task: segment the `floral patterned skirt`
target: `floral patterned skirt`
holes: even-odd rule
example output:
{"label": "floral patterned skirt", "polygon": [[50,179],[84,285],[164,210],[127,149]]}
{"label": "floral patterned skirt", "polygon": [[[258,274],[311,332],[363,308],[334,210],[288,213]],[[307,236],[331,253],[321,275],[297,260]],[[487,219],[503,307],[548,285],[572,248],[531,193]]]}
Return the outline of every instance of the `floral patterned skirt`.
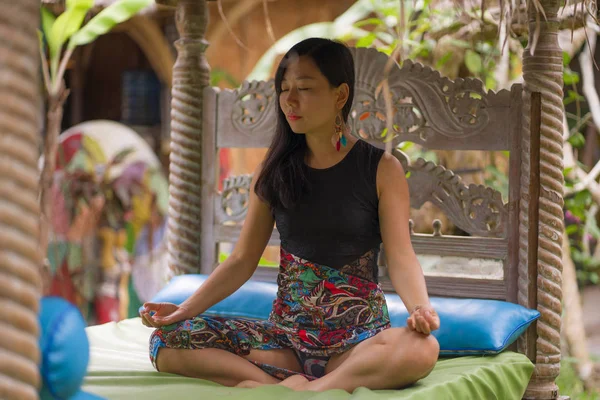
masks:
{"label": "floral patterned skirt", "polygon": [[159,349],[163,347],[185,349],[217,348],[242,356],[248,355],[251,350],[292,349],[296,355],[303,372],[301,373],[249,360],[267,373],[281,380],[293,375],[300,374],[311,380],[324,375],[327,362],[332,355],[345,352],[355,345],[390,327],[388,311],[383,292],[378,284],[374,282],[375,251],[371,250],[354,262],[339,268],[332,268],[314,263],[290,254],[282,248],[280,268],[278,279],[278,293],[268,320],[253,320],[241,318],[212,317],[203,315],[155,330],[150,339],[150,358],[155,367]]}

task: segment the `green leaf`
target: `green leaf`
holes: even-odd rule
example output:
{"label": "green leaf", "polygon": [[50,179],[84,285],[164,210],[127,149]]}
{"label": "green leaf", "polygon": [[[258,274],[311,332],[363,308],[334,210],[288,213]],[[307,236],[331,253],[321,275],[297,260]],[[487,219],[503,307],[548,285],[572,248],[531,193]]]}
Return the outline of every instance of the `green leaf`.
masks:
{"label": "green leaf", "polygon": [[45,7],[41,7],[41,17],[42,31],[45,37],[49,40],[50,34],[53,26],[56,20],[56,18],[54,14],[46,8]]}
{"label": "green leaf", "polygon": [[592,198],[591,193],[588,189],[584,189],[576,194],[574,198],[574,199],[576,203],[583,207],[589,207],[591,204],[593,199]]}
{"label": "green leaf", "polygon": [[448,51],[439,59],[437,60],[436,64],[436,68],[438,69],[445,65],[452,57],[453,53],[452,51]]}
{"label": "green leaf", "polygon": [[585,144],[585,138],[582,133],[578,132],[576,132],[567,139],[568,142],[575,148],[583,148]]}
{"label": "green leaf", "polygon": [[415,147],[414,143],[406,141],[407,142],[402,142],[398,147],[401,151],[405,152],[409,152]]}
{"label": "green leaf", "polygon": [[600,280],[599,277],[598,273],[594,272],[591,272],[589,275],[589,279],[591,283],[596,284],[598,284],[599,280]]}
{"label": "green leaf", "polygon": [[467,50],[465,54],[465,64],[471,73],[476,74],[480,73],[483,68],[483,64],[481,56],[477,53],[471,50]]}
{"label": "green leaf", "polygon": [[567,51],[563,51],[563,65],[566,67],[571,62],[571,58]]}
{"label": "green leaf", "polygon": [[116,25],[129,19],[141,10],[152,4],[155,0],[120,0],[106,8],[99,13],[94,17],[80,30],[73,35],[69,43],[69,48],[73,48],[78,46],[87,44],[93,41],[99,36],[108,32]]}
{"label": "green leaf", "polygon": [[577,91],[573,90],[568,90],[567,93],[567,98],[576,101],[585,101],[585,97],[579,94]]}
{"label": "green leaf", "polygon": [[[58,67],[58,54],[56,54],[55,45],[53,45],[51,37],[51,32],[56,20],[54,14],[44,7],[41,7],[41,20],[42,30],[39,34],[40,49],[42,49],[43,57],[48,57],[46,54],[45,47],[47,44],[49,51],[49,56],[51,60],[50,62],[52,66],[54,73]],[[45,38],[46,43],[43,42]]]}
{"label": "green leaf", "polygon": [[485,77],[485,88],[489,90],[495,90],[497,85],[497,83],[495,77],[491,74]]}
{"label": "green leaf", "polygon": [[[66,9],[78,7],[82,3],[90,2],[90,0],[66,0]],[[91,0],[92,5],[93,7],[94,0]]]}
{"label": "green leaf", "polygon": [[578,73],[574,71],[567,67],[565,67],[564,70],[563,77],[565,86],[566,85],[571,85],[579,83],[580,77]]}
{"label": "green leaf", "polygon": [[384,23],[383,22],[381,19],[377,18],[369,18],[364,20],[356,22],[354,25],[358,28],[370,25],[378,26]]}
{"label": "green leaf", "polygon": [[58,56],[63,45],[73,34],[79,30],[88,11],[94,4],[94,0],[72,0],[67,2],[67,9],[55,20],[49,35],[49,42],[51,57],[55,57]]}
{"label": "green leaf", "polygon": [[367,47],[371,46],[374,41],[377,37],[375,33],[371,33],[359,39],[356,43],[356,47]]}
{"label": "green leaf", "polygon": [[566,232],[568,235],[572,235],[576,234],[579,230],[579,228],[578,226],[573,224],[574,225],[568,225],[566,228]]}
{"label": "green leaf", "polygon": [[564,175],[567,176],[573,172],[574,168],[575,167],[566,167],[568,168],[564,168]]}

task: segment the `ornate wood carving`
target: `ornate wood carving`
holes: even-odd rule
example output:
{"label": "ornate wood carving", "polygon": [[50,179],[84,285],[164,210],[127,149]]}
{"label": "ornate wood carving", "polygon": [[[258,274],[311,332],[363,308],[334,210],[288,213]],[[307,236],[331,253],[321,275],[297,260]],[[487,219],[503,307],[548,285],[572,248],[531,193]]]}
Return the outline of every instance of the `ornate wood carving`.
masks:
{"label": "ornate wood carving", "polygon": [[385,102],[381,85],[384,78],[384,67],[388,60],[386,55],[374,49],[353,49],[356,68],[356,92],[350,123],[354,132],[364,139],[399,142],[408,141],[419,143],[427,143],[433,135],[441,135],[449,139],[464,139],[476,135],[489,123],[486,93],[480,80],[472,79],[461,79],[454,81],[440,76],[439,72],[423,65],[406,60],[401,68],[392,68],[388,79],[394,110],[394,132],[386,132],[383,138],[386,126]]}
{"label": "ornate wood carving", "polygon": [[276,107],[269,107],[269,104],[276,104],[276,94],[273,80],[268,81],[252,82],[244,81],[241,87],[234,91],[236,97],[231,114],[233,125],[241,132],[252,132],[259,128],[265,124],[272,124],[275,119]]}
{"label": "ornate wood carving", "polygon": [[[394,151],[394,155],[400,159],[406,171],[411,172],[408,180],[412,207],[418,209],[426,202],[430,201],[446,213],[452,222],[465,231],[475,236],[506,238],[507,216],[508,210],[501,197],[500,193],[488,187],[472,184],[468,186],[462,183],[461,178],[445,168],[434,163],[419,159],[413,165],[409,165],[405,156],[400,151]],[[223,192],[216,197],[215,211],[217,218],[217,223],[240,222],[245,218],[247,211],[250,185],[252,177],[248,175],[230,177],[225,180]]]}
{"label": "ornate wood carving", "polygon": [[176,20],[180,38],[176,43],[178,55],[173,71],[170,170],[168,244],[168,263],[174,273],[190,273],[199,271],[201,264],[201,243],[202,215],[201,209],[202,173],[203,98],[203,89],[209,85],[209,68],[204,54],[208,44],[204,39],[208,17],[205,0],[180,0],[177,5]]}
{"label": "ornate wood carving", "polygon": [[394,154],[401,162],[405,170],[410,173],[408,180],[410,194],[411,206],[416,209],[420,208],[425,202],[430,201],[444,212],[456,226],[475,236],[490,237],[506,237],[508,209],[502,200],[501,193],[491,188],[481,185],[472,184],[468,186],[463,183],[460,177],[444,167],[420,158],[413,165],[409,164],[406,156],[398,150],[394,150]]}
{"label": "ornate wood carving", "polygon": [[218,101],[219,118],[217,122],[217,130],[219,134],[217,138],[217,146],[226,148],[239,147],[251,147],[260,148],[269,147],[276,124],[276,106],[277,100],[273,80],[267,81],[244,81],[240,87],[234,90],[226,89],[219,94]]}
{"label": "ornate wood carving", "polygon": [[[559,374],[561,354],[560,350],[562,261],[563,208],[563,182],[562,139],[563,120],[562,73],[563,69],[562,54],[558,41],[557,32],[558,28],[557,15],[560,3],[556,0],[542,0],[545,16],[539,18],[539,40],[534,54],[531,54],[531,45],[536,27],[536,7],[529,7],[529,27],[530,43],[524,54],[523,141],[522,155],[521,202],[521,222],[519,232],[520,249],[519,266],[519,303],[530,304],[534,300],[541,315],[537,323],[537,336],[535,354],[536,365],[533,377],[524,397],[534,399],[554,399],[558,397],[558,389],[554,381]],[[529,200],[530,142],[531,144],[530,96],[532,92],[541,92],[542,98],[540,152],[539,242],[537,279],[535,283],[528,280],[527,240],[530,226],[537,221],[528,221],[527,214]],[[536,299],[528,298],[528,286],[537,284]],[[525,347],[525,353],[531,353],[533,349]],[[521,347],[531,342],[521,340]],[[530,330],[529,335],[534,333]]]}
{"label": "ornate wood carving", "polygon": [[39,383],[38,310],[41,291],[41,255],[39,249],[39,224],[40,212],[38,200],[39,185],[38,157],[40,124],[39,111],[39,44],[36,29],[39,22],[39,0],[22,0],[17,2],[5,1],[0,3],[0,31],[3,37],[0,41],[0,162],[0,332],[0,347],[2,351],[0,367],[0,399],[37,399]]}
{"label": "ornate wood carving", "polygon": [[[394,66],[389,76],[390,87],[394,105],[394,131],[381,136],[386,126],[385,104],[381,88],[387,56],[374,49],[353,48],[356,72],[356,84],[353,108],[349,122],[355,135],[373,142],[391,140],[395,143],[409,141],[425,145],[431,149],[494,150],[509,150],[510,131],[507,124],[490,124],[490,121],[509,121],[510,92],[505,90],[496,93],[483,91],[482,81],[474,79],[458,79],[454,81],[440,76],[439,72],[417,63],[406,61],[402,67]],[[224,90],[219,96],[218,147],[268,147],[275,127],[276,100],[274,81],[263,82],[245,82],[237,90]]]}
{"label": "ornate wood carving", "polygon": [[245,219],[248,209],[252,176],[250,175],[242,175],[226,178],[223,184],[223,190],[217,198],[215,206],[215,211],[217,223],[236,222],[240,222]]}

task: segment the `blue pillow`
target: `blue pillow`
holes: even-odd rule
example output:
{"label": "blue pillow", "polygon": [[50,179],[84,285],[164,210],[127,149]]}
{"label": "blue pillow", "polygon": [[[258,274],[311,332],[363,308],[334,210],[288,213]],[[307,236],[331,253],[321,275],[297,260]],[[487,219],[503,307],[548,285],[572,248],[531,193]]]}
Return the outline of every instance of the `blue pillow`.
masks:
{"label": "blue pillow", "polygon": [[[495,354],[499,353],[514,342],[540,314],[537,310],[532,310],[516,304],[497,300],[467,299],[431,297],[430,301],[440,317],[441,327],[432,333],[440,343],[440,355],[447,356]],[[207,310],[204,315],[267,319],[277,292],[277,285],[273,283],[249,281],[230,296]],[[152,299],[152,302],[168,302],[179,304],[189,297],[206,279],[207,275],[182,275],[176,277]],[[408,313],[398,294],[387,293],[386,298],[392,327],[405,327]]]}
{"label": "blue pillow", "polygon": [[40,374],[42,378],[42,386],[39,393],[42,400],[66,399],[73,400],[94,400],[102,398],[82,391],[80,387],[86,374],[89,358],[89,343],[85,330],[86,324],[78,309],[64,299],[57,297],[43,297],[40,302],[40,309],[39,316],[40,330],[39,345],[41,353]]}
{"label": "blue pillow", "polygon": [[[231,295],[204,312],[202,315],[239,317],[257,319],[267,319],[270,313],[273,301],[276,297],[277,291],[277,285],[269,282],[248,281],[239,289]],[[180,304],[188,298],[199,287],[203,284],[208,276],[199,274],[197,275],[182,275],[173,277],[167,286],[166,286],[153,297],[151,302],[168,302],[176,304]],[[139,310],[143,310],[143,305]]]}
{"label": "blue pillow", "polygon": [[[503,301],[493,300],[431,297],[430,302],[440,318],[440,329],[433,332],[440,345],[440,355],[445,356],[497,354],[513,343],[527,328],[534,321],[540,316],[539,311],[529,309],[517,304]],[[393,327],[404,327],[409,314],[401,300],[397,294],[385,294],[391,322]]]}

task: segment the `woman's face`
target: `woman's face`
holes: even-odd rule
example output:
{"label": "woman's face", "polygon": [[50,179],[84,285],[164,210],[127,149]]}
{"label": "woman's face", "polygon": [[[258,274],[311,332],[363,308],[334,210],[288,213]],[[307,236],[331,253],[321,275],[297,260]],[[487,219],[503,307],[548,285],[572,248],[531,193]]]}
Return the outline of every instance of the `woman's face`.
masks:
{"label": "woman's face", "polygon": [[333,134],[334,119],[342,108],[347,98],[347,85],[343,84],[338,88],[334,88],[320,71],[312,59],[306,56],[301,56],[288,64],[281,85],[281,93],[279,99],[280,106],[291,128],[295,133],[312,134],[322,132],[327,132]]}

